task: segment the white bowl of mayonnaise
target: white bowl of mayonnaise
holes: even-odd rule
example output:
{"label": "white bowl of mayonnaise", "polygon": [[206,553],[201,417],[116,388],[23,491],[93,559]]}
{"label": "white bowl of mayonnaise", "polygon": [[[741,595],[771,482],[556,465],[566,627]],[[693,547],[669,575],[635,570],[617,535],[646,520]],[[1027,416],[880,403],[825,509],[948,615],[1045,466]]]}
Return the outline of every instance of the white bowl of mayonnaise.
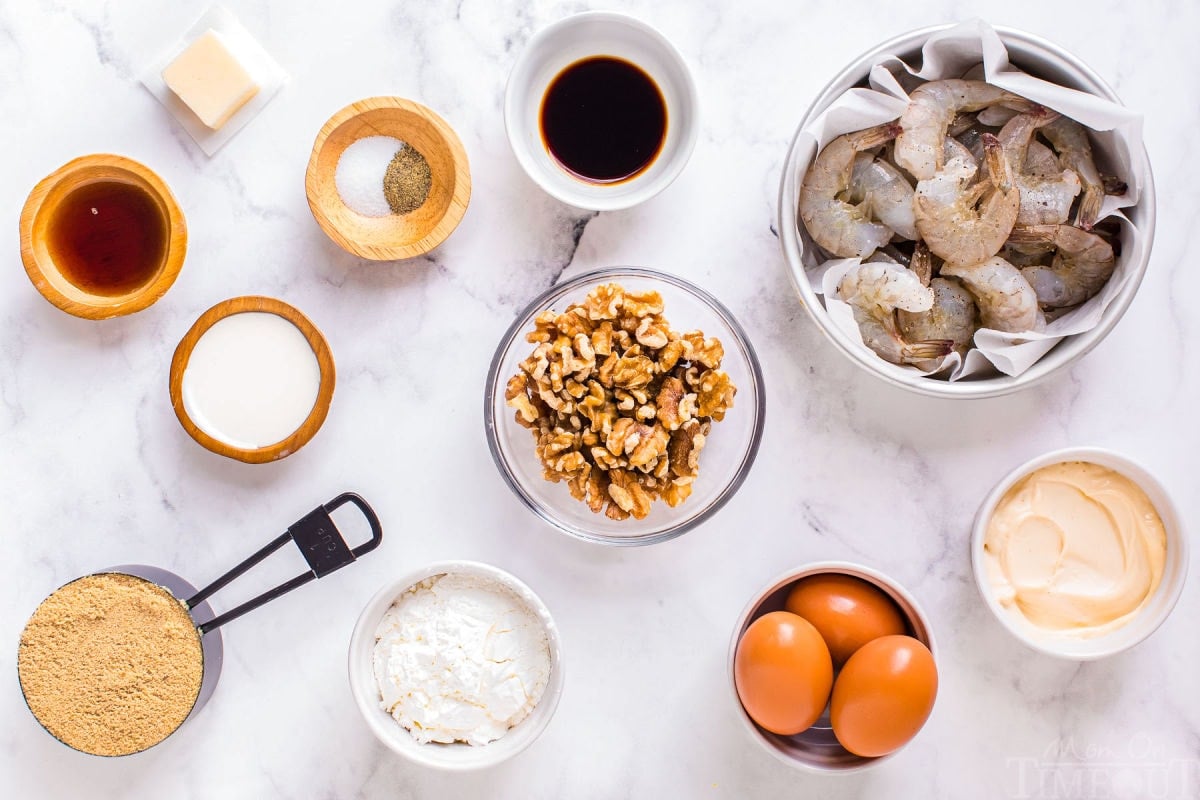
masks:
{"label": "white bowl of mayonnaise", "polygon": [[974,576],[984,601],[1003,626],[1028,646],[1047,655],[1079,661],[1100,659],[1129,649],[1151,635],[1171,613],[1184,587],[1189,560],[1187,539],[1178,510],[1164,487],[1140,464],[1105,448],[1077,447],[1054,451],[1030,460],[1005,476],[984,500],[974,522],[971,546]]}
{"label": "white bowl of mayonnaise", "polygon": [[350,686],[356,704],[372,733],[391,750],[421,766],[444,771],[462,771],[492,767],[517,755],[536,740],[554,715],[564,684],[561,642],[554,622],[542,600],[520,580],[495,566],[471,561],[442,561],[410,572],[385,585],[364,608],[352,634],[348,661]]}

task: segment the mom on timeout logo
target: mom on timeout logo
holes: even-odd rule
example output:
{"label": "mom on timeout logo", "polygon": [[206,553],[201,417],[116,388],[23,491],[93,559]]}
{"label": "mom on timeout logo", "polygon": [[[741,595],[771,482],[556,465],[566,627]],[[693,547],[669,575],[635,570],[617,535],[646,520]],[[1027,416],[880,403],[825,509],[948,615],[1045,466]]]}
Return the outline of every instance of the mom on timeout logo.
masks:
{"label": "mom on timeout logo", "polygon": [[1009,776],[1008,797],[1014,800],[1197,800],[1200,796],[1200,756],[1182,756],[1176,748],[1168,748],[1146,732],[1132,734],[1124,747],[1112,747],[1066,738],[1052,741],[1039,756],[1011,757],[1006,760]]}

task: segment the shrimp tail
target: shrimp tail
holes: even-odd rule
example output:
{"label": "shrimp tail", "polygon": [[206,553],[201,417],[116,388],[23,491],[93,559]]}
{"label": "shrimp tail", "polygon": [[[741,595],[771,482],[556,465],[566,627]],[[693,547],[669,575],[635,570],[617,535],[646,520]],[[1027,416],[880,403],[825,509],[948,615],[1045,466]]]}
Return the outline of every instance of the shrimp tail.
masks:
{"label": "shrimp tail", "polygon": [[1007,194],[1012,188],[1014,180],[1013,171],[1004,154],[1003,147],[1000,141],[995,135],[988,133],[983,133],[981,139],[984,149],[989,178],[993,186],[1002,193]]}
{"label": "shrimp tail", "polygon": [[1009,243],[1020,246],[1029,245],[1036,245],[1055,244],[1058,233],[1058,226],[1053,224],[1045,224],[1041,225],[1015,225],[1008,238]]}
{"label": "shrimp tail", "polygon": [[856,152],[861,152],[881,146],[893,140],[901,133],[902,129],[898,122],[894,121],[876,126],[853,134],[851,141]]}
{"label": "shrimp tail", "polygon": [[1037,103],[1019,95],[1013,93],[1005,92],[998,104],[1013,111],[1024,114],[1037,112],[1045,108]]}
{"label": "shrimp tail", "polygon": [[929,287],[932,277],[933,265],[931,252],[923,240],[918,240],[908,266],[921,281],[922,285]]}
{"label": "shrimp tail", "polygon": [[939,339],[905,343],[902,349],[905,357],[915,361],[921,361],[940,358],[947,355],[953,350],[954,344],[953,340],[947,339]]}
{"label": "shrimp tail", "polygon": [[1103,185],[1088,184],[1084,187],[1075,221],[1076,225],[1086,231],[1091,231],[1099,217],[1104,194]]}

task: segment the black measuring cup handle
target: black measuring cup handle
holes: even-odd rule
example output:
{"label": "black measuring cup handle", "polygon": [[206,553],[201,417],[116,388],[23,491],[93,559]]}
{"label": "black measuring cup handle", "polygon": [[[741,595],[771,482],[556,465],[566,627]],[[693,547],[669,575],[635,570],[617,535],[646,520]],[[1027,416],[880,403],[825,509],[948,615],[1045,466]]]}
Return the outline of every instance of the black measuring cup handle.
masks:
{"label": "black measuring cup handle", "polygon": [[[294,541],[310,567],[308,571],[198,626],[201,634],[205,634],[317,578],[323,577],[377,548],[382,541],[382,528],[377,515],[368,503],[357,493],[345,492],[315,509],[292,525],[281,535],[199,591],[184,602],[190,610],[262,561],[289,541]],[[371,531],[371,539],[353,548],[348,546],[329,514],[347,503],[355,506],[368,521]]]}

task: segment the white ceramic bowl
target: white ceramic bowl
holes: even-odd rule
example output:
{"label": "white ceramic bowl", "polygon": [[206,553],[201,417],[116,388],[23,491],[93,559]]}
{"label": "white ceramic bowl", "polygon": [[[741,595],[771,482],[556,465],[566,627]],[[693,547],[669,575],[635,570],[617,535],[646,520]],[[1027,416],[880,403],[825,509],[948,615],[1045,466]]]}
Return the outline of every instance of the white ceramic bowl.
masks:
{"label": "white ceramic bowl", "polygon": [[[506,131],[512,150],[525,172],[546,192],[561,201],[577,207],[600,211],[628,208],[656,196],[679,175],[693,152],[698,133],[696,89],[686,63],[672,44],[655,29],[634,18],[613,12],[595,11],[571,15],[541,30],[531,38],[514,66],[507,82],[504,110]],[[551,82],[566,66],[592,56],[612,56],[636,64],[654,79],[663,96],[667,111],[666,139],[653,163],[631,179],[611,184],[589,183],[569,173],[550,154],[542,138],[540,123],[541,102]]]}
{"label": "white ceramic bowl", "polygon": [[[1100,322],[1089,331],[1064,339],[1026,371],[1015,377],[1000,375],[954,382],[924,377],[887,363],[836,327],[826,312],[822,296],[815,293],[807,272],[822,260],[797,217],[799,188],[808,163],[799,144],[801,131],[837,97],[854,86],[865,85],[870,68],[884,54],[893,52],[909,63],[920,60],[921,48],[931,35],[952,26],[942,25],[916,30],[886,41],[851,62],[818,94],[801,121],[788,152],[781,180],[777,218],[781,247],[803,308],[835,347],[860,368],[892,384],[925,395],[952,398],[976,398],[1003,395],[1028,387],[1068,367],[1100,343],[1122,317],[1137,291],[1149,261],[1155,226],[1155,192],[1149,161],[1144,149],[1130,156],[1143,181],[1139,204],[1123,210],[1146,241],[1142,258],[1126,265],[1130,276],[1121,291],[1106,308]],[[1007,47],[1013,64],[1036,76],[1119,103],[1117,95],[1096,72],[1061,47],[1031,34],[1009,28],[995,27]]]}
{"label": "white ceramic bowl", "polygon": [[897,604],[909,628],[908,633],[927,646],[937,664],[937,651],[930,622],[915,598],[894,580],[871,568],[849,562],[829,561],[809,564],[783,573],[754,595],[739,617],[730,640],[727,659],[727,674],[729,691],[743,727],[760,746],[785,764],[818,773],[846,774],[861,771],[886,761],[902,751],[903,747],[887,755],[873,758],[862,757],[849,752],[838,742],[833,732],[828,707],[810,729],[791,737],[769,732],[758,726],[744,709],[737,693],[734,667],[738,643],[751,623],[764,614],[783,609],[790,589],[800,579],[820,574],[844,574],[861,579],[879,588]]}
{"label": "white ceramic bowl", "polygon": [[[468,561],[442,561],[410,572],[383,587],[369,602],[360,615],[351,638],[348,661],[350,687],[356,704],[369,728],[381,742],[394,752],[419,765],[442,771],[466,771],[494,766],[522,752],[542,733],[555,713],[564,687],[564,671],[560,637],[556,626],[546,606],[528,586],[507,572],[483,563]],[[541,699],[529,715],[499,739],[486,745],[420,743],[380,706],[380,693],[372,670],[372,657],[377,626],[392,603],[409,588],[427,578],[450,573],[471,575],[492,580],[508,588],[524,601],[544,624],[550,648],[551,665],[548,683]]]}
{"label": "white ceramic bowl", "polygon": [[[664,542],[695,528],[721,509],[740,488],[756,458],[765,422],[765,392],[760,364],[746,333],[727,308],[705,290],[669,273],[638,267],[611,267],[584,273],[547,290],[520,312],[499,343],[485,384],[484,405],[485,432],[494,461],[504,480],[526,507],[559,530],[586,541],[619,546],[647,545]],[[738,390],[733,405],[722,421],[714,422],[699,458],[699,469],[691,496],[674,508],[657,499],[645,519],[612,520],[572,497],[566,484],[546,481],[530,430],[518,424],[504,397],[506,384],[535,347],[524,338],[534,327],[534,320],[544,309],[563,311],[570,303],[582,301],[593,288],[613,281],[632,291],[655,290],[663,296],[663,315],[675,331],[699,330],[722,343],[725,354],[721,366]]]}
{"label": "white ceramic bowl", "polygon": [[[971,556],[975,581],[985,603],[1002,625],[1024,644],[1044,654],[1070,660],[1083,661],[1099,659],[1127,650],[1150,636],[1167,618],[1176,604],[1185,584],[1189,561],[1189,546],[1179,511],[1164,487],[1141,464],[1110,450],[1093,447],[1075,447],[1053,451],[1030,460],[1008,473],[984,499],[974,521],[971,542]],[[1163,577],[1151,601],[1127,624],[1109,633],[1089,639],[1076,639],[1040,633],[1024,625],[998,602],[988,580],[984,545],[988,523],[998,503],[1015,483],[1033,471],[1049,465],[1071,461],[1083,461],[1098,464],[1123,474],[1143,489],[1155,507],[1164,525],[1167,539],[1167,551]]]}

